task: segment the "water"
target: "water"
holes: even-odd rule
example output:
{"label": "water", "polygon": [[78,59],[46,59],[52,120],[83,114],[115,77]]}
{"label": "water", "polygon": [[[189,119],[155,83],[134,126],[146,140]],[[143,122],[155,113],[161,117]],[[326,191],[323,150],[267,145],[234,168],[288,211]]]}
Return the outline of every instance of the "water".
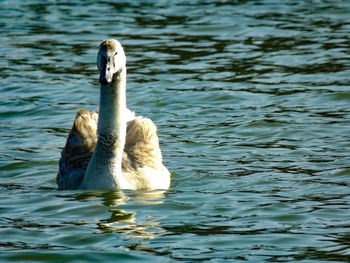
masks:
{"label": "water", "polygon": [[[350,1],[331,1],[112,1],[71,1],[9,0],[0,2],[0,72],[1,76],[0,133],[0,261],[39,262],[197,262],[350,262],[350,133]],[[98,191],[58,191],[55,181],[60,153],[78,108],[96,109],[98,100],[98,75],[95,63],[99,41],[108,38],[118,38],[125,47],[128,61],[128,106],[139,114],[153,119],[157,125],[165,163],[172,173],[172,187],[168,192]]]}

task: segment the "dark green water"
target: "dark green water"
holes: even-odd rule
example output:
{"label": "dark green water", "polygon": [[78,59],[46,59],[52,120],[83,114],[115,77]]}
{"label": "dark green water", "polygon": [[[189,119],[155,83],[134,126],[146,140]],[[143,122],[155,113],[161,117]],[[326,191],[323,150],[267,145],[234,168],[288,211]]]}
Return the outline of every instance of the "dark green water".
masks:
{"label": "dark green water", "polygon": [[[0,99],[0,262],[158,262],[350,262],[350,1],[278,1],[34,1],[0,0]],[[125,46],[128,62],[128,107],[140,114],[153,119],[157,126],[166,165],[173,174],[172,188],[168,192],[58,191],[55,181],[60,153],[78,108],[96,109],[98,100],[98,75],[95,63],[98,44],[105,38],[117,38]]]}

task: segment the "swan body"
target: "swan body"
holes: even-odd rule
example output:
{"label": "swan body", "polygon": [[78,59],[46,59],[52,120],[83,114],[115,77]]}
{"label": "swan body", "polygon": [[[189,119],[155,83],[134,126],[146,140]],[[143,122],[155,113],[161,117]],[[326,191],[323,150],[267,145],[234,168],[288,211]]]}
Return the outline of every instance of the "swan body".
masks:
{"label": "swan body", "polygon": [[119,42],[113,39],[103,41],[100,46],[97,58],[97,65],[100,72],[100,97],[99,110],[91,112],[84,109],[78,110],[71,130],[69,134],[59,162],[59,171],[56,179],[59,189],[128,189],[135,190],[158,189],[168,189],[170,185],[170,173],[162,162],[162,156],[159,144],[156,125],[149,118],[138,117],[126,108],[126,60],[123,48]]}

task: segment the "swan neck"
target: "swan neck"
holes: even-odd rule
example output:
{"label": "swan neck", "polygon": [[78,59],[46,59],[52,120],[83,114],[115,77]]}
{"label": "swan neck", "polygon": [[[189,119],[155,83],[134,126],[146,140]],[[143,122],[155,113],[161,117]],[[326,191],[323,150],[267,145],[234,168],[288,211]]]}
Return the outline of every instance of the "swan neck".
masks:
{"label": "swan neck", "polygon": [[124,184],[122,174],[122,159],[125,142],[126,132],[126,121],[125,117],[126,105],[126,69],[123,69],[121,72],[114,76],[110,85],[100,85],[100,97],[99,114],[97,134],[98,136],[96,147],[88,166],[82,183],[81,188],[90,189],[96,188],[105,189],[118,189]]}
{"label": "swan neck", "polygon": [[99,118],[98,125],[98,137],[102,136],[106,134],[109,136],[112,135],[117,136],[125,131],[122,126],[127,126],[124,119],[126,108],[126,71],[124,68],[118,75],[114,76],[112,81],[110,85],[103,86],[102,84],[100,87]]}

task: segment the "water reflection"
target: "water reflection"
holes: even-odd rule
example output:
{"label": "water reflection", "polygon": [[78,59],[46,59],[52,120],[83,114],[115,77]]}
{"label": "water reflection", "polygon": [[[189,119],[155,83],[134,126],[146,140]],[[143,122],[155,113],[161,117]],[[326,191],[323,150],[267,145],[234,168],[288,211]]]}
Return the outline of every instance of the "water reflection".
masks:
{"label": "water reflection", "polygon": [[75,196],[75,199],[81,201],[89,201],[97,200],[102,201],[102,204],[106,206],[117,206],[122,204],[126,202],[129,198],[123,191],[113,190],[109,191],[93,190],[87,190],[89,191],[84,191],[80,193]]}
{"label": "water reflection", "polygon": [[145,239],[152,239],[156,236],[163,234],[166,230],[162,230],[161,226],[159,222],[136,222],[136,213],[132,212],[127,212],[123,210],[119,209],[111,209],[110,212],[112,213],[110,219],[102,220],[96,224],[98,225],[97,229],[103,232],[110,232],[121,233],[126,234],[127,238],[134,239],[138,238]]}
{"label": "water reflection", "polygon": [[[106,233],[123,233],[129,238],[134,238],[151,239],[158,235],[165,233],[158,221],[157,223],[157,218],[151,217],[147,217],[147,221],[142,221],[138,222],[137,217],[137,213],[129,210],[117,208],[125,204],[134,203],[138,205],[158,205],[163,203],[166,191],[159,190],[149,191],[140,191],[136,192],[130,191],[120,191],[116,190],[106,191],[94,191],[88,190],[75,195],[75,199],[84,202],[92,202],[97,201],[101,203],[107,209],[111,216],[106,219],[99,219],[97,223],[97,230]],[[83,220],[78,224],[84,224],[87,222]]]}

